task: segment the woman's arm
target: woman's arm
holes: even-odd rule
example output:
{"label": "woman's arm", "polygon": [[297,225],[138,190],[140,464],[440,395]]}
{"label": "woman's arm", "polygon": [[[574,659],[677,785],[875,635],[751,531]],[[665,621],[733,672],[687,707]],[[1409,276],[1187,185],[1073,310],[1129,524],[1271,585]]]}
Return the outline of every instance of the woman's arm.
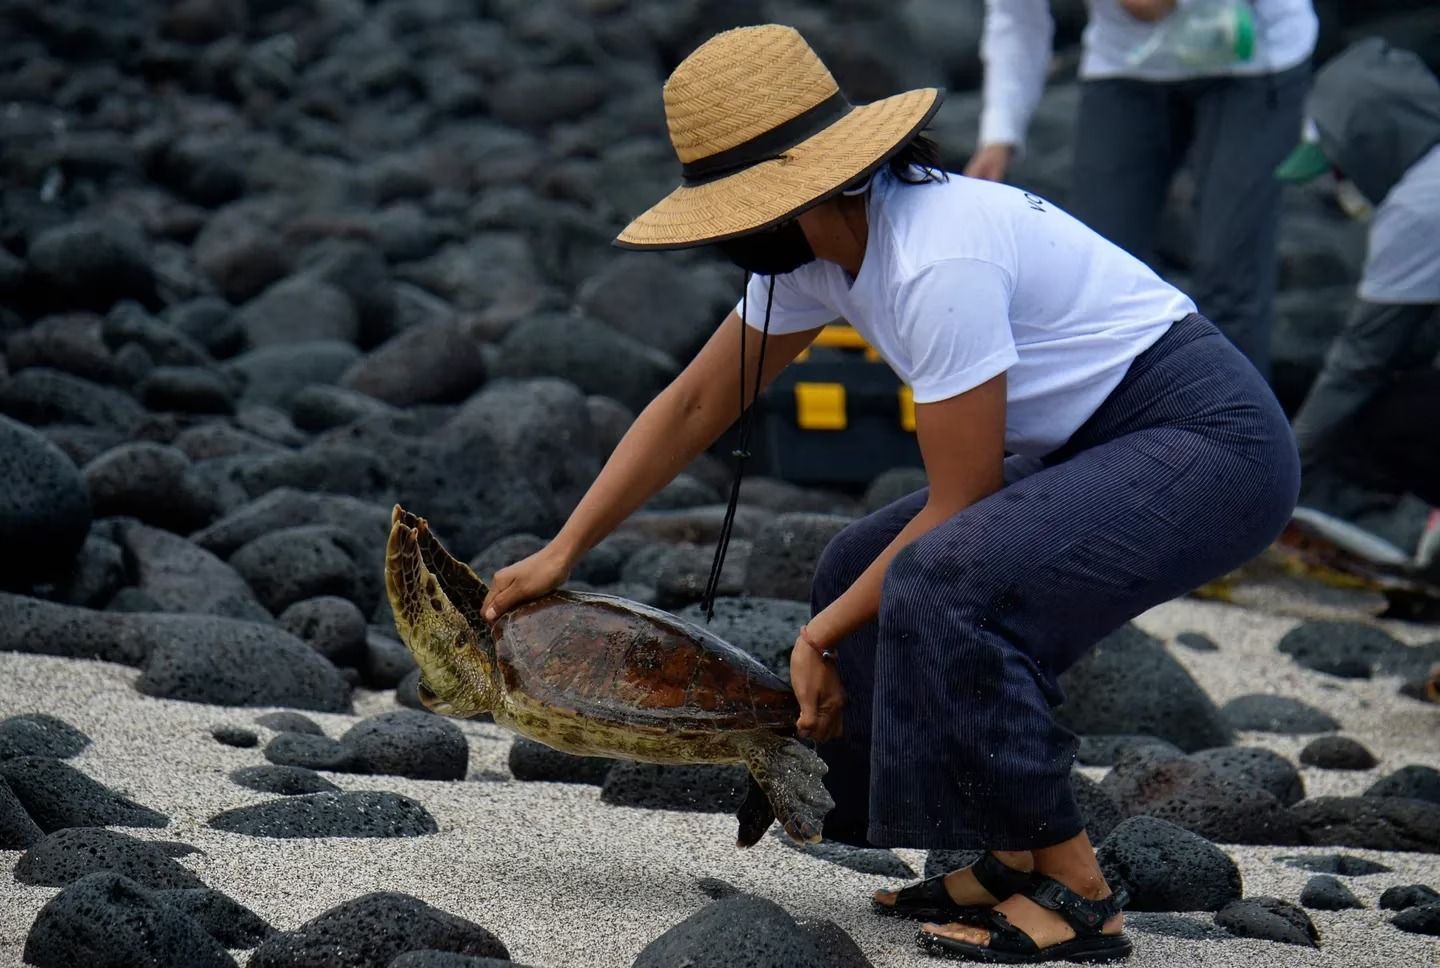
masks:
{"label": "woman's arm", "polygon": [[[484,606],[486,617],[491,620],[510,608],[558,586],[581,557],[672,480],[737,419],[739,413],[740,327],[745,325],[733,310],[689,365],[637,417],[557,536],[540,552],[497,573]],[[815,338],[820,328],[795,333],[770,335],[766,344],[763,388]],[[746,404],[751,393],[761,345],[761,334],[753,329],[746,333]]]}
{"label": "woman's arm", "polygon": [[917,538],[970,505],[1003,487],[1004,432],[1006,404],[1006,379],[1003,373],[974,388],[947,400],[916,406],[916,429],[930,489],[926,504],[844,594],[808,623],[809,635],[819,644],[831,644],[878,614],[883,577],[894,557]]}

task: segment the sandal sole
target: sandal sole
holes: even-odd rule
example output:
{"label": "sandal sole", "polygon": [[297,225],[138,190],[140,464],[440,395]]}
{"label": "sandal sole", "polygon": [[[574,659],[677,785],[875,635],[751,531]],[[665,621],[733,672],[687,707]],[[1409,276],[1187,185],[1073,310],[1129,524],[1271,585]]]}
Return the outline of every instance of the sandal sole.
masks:
{"label": "sandal sole", "polygon": [[1078,939],[1060,943],[1031,954],[1010,953],[931,935],[921,930],[917,935],[917,944],[929,954],[942,958],[992,964],[1034,964],[1058,961],[1077,963],[1103,963],[1124,960],[1133,953],[1133,945],[1125,934]]}

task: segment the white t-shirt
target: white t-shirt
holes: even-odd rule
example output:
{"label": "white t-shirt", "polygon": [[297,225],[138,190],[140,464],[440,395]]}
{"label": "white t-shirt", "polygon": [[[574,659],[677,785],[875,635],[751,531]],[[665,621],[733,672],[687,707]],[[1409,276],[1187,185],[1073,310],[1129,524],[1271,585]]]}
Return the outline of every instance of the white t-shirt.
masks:
{"label": "white t-shirt", "polygon": [[[1314,51],[1320,25],[1312,0],[1252,0],[1256,36],[1254,53],[1250,59],[1203,71],[1159,64],[1132,64],[1128,59],[1166,28],[1166,19],[1149,24],[1130,15],[1117,0],[1087,0],[1088,21],[1082,37],[1081,79],[1125,77],[1153,81],[1174,81],[1209,75],[1247,76],[1281,72],[1304,62]],[[979,142],[1022,145],[1032,115],[1042,95],[1051,59],[1054,23],[1049,0],[987,0],[981,47],[985,68]],[[1179,0],[1182,7],[1196,0]]]}
{"label": "white t-shirt", "polygon": [[1377,303],[1408,304],[1440,302],[1440,146],[1436,146],[1409,168],[1399,182],[1394,185],[1376,210],[1370,227],[1367,259],[1359,289],[1360,298]]}
{"label": "white t-shirt", "polygon": [[[772,333],[800,332],[841,318],[853,325],[911,389],[918,404],[948,399],[1007,371],[1006,447],[1011,453],[1040,457],[1059,447],[1092,415],[1124,375],[1130,362],[1159,338],[1173,322],[1196,310],[1193,302],[1139,261],[1048,201],[1010,186],[951,174],[947,182],[906,185],[883,170],[873,179],[868,198],[868,239],[863,264],[854,280],[838,265],[821,259],[777,278],[769,327]],[[763,327],[769,277],[754,276],[749,289],[746,322],[757,330]]]}

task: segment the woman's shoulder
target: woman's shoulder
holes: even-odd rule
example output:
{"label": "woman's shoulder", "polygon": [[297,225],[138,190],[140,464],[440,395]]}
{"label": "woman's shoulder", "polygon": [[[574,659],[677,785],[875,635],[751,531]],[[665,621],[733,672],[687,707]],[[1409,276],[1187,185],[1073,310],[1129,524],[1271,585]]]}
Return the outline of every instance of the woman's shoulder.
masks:
{"label": "woman's shoulder", "polygon": [[968,259],[1005,264],[1012,248],[1008,226],[1010,215],[1005,211],[1015,203],[1006,195],[1015,189],[949,172],[920,183],[907,183],[887,173],[876,208],[876,217],[886,242],[893,247],[896,261],[914,272],[940,261]]}

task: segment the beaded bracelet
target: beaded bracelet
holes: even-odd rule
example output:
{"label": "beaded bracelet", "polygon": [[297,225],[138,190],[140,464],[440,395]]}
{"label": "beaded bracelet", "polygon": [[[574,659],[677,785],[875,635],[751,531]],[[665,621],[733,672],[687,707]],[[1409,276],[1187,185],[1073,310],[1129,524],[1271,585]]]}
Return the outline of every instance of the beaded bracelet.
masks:
{"label": "beaded bracelet", "polygon": [[808,626],[802,626],[800,633],[800,639],[813,649],[819,653],[822,658],[827,661],[834,661],[836,654],[835,650],[822,647],[813,641],[808,634]]}

